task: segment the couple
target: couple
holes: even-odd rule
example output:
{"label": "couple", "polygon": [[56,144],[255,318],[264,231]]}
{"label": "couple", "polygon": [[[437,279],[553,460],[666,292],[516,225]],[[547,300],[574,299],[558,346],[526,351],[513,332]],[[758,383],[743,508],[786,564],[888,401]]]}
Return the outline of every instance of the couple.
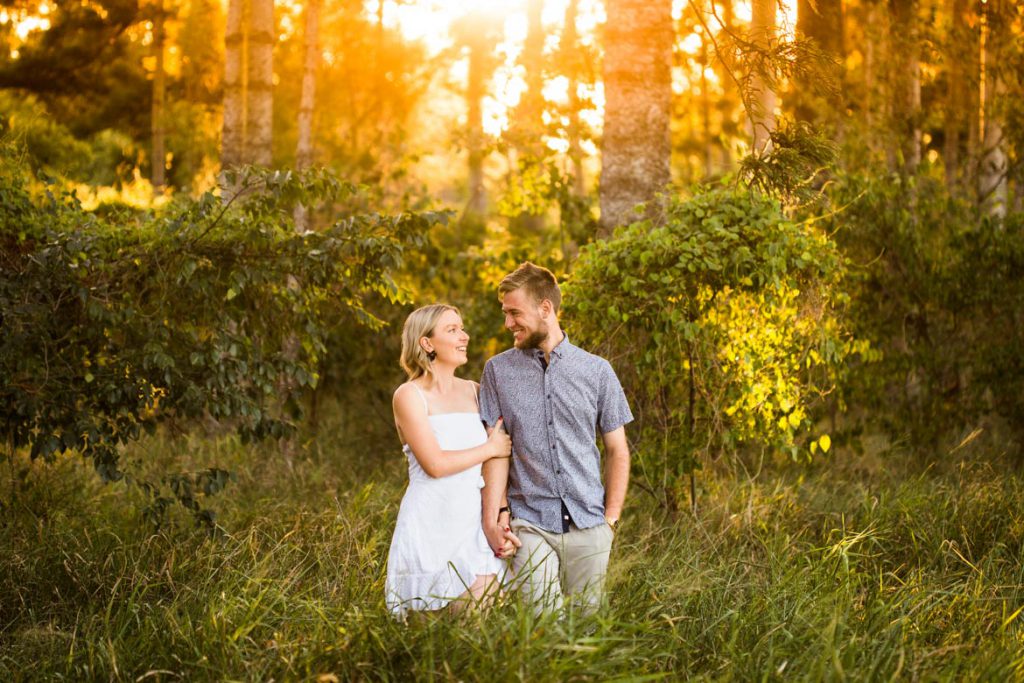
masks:
{"label": "couple", "polygon": [[[409,464],[409,486],[403,498],[388,558],[385,600],[390,611],[401,618],[409,611],[432,610],[483,602],[497,594],[506,559],[511,557],[516,589],[539,612],[560,610],[565,595],[589,613],[599,606],[616,523],[622,511],[629,474],[629,451],[623,426],[633,419],[621,385],[608,362],[571,344],[556,319],[562,295],[551,271],[526,262],[502,280],[498,289],[507,328],[514,334],[514,347],[488,360],[480,384],[454,377],[456,368],[466,363],[468,339],[458,309],[441,303],[421,308],[409,315],[403,331],[401,363],[410,379],[396,390],[393,402],[396,424]],[[603,486],[596,434],[601,433],[606,453]]]}

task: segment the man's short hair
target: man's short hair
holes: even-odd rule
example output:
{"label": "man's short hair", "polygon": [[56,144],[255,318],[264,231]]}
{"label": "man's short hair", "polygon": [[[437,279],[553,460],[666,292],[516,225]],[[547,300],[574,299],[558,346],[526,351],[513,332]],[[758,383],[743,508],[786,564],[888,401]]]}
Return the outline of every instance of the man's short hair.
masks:
{"label": "man's short hair", "polygon": [[556,279],[553,273],[547,269],[529,262],[524,262],[513,272],[505,276],[499,284],[498,290],[501,297],[512,291],[523,289],[539,304],[546,299],[550,301],[556,314],[559,309],[561,301],[561,293]]}

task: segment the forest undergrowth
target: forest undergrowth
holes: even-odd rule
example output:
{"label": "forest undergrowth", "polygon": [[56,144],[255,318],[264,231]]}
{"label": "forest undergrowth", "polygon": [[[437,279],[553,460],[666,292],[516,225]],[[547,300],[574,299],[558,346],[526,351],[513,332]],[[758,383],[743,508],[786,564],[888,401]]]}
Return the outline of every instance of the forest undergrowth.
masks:
{"label": "forest undergrowth", "polygon": [[755,478],[722,473],[702,475],[697,514],[668,518],[639,487],[632,488],[615,546],[610,577],[610,606],[597,617],[535,618],[512,597],[490,610],[397,622],[384,610],[383,589],[387,551],[405,479],[402,454],[392,442],[364,450],[326,436],[301,442],[289,458],[272,445],[243,445],[233,437],[179,437],[157,434],[124,453],[128,471],[227,467],[237,478],[211,501],[222,533],[209,536],[179,508],[158,532],[140,514],[148,498],[126,483],[102,484],[86,463],[75,460],[24,470],[25,462],[9,462],[1,480],[12,492],[0,532],[0,680],[472,680],[505,681],[735,679],[740,680],[1006,680],[1024,677],[1024,492],[1019,465],[984,438],[937,454],[928,465],[896,445],[857,455],[840,449],[814,465],[767,467]]}

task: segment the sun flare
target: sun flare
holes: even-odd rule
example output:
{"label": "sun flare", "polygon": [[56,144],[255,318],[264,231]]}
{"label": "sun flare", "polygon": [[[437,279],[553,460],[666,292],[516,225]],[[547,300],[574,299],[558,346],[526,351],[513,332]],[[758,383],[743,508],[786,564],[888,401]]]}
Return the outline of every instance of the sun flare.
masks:
{"label": "sun flare", "polygon": [[[384,13],[385,23],[398,29],[406,39],[424,42],[432,52],[438,52],[452,43],[451,28],[460,19],[470,14],[485,15],[497,21],[501,21],[513,14],[522,13],[522,2],[513,0],[475,0],[471,4],[455,0],[423,0],[411,3],[397,3],[392,0],[384,0]],[[370,0],[369,5],[372,12],[376,13],[379,7],[378,0]]]}
{"label": "sun flare", "polygon": [[[472,4],[459,0],[425,0],[409,3],[397,3],[392,0],[384,0],[384,23],[397,29],[407,40],[423,42],[431,53],[436,54],[455,45],[454,27],[463,19],[471,15],[489,20],[499,27],[495,51],[500,61],[489,80],[488,93],[483,102],[483,127],[486,134],[497,138],[508,126],[511,112],[518,104],[526,88],[525,74],[517,61],[528,33],[527,0],[475,0]],[[578,2],[576,25],[581,44],[592,44],[605,17],[602,3],[597,0],[582,0]],[[562,32],[568,0],[547,0],[543,3],[542,22],[550,50],[551,42]],[[544,86],[546,99],[565,97],[565,85],[555,83]],[[452,76],[460,80],[465,78],[467,64],[463,60],[452,66]],[[377,0],[368,0],[367,9],[375,13],[380,9]]]}

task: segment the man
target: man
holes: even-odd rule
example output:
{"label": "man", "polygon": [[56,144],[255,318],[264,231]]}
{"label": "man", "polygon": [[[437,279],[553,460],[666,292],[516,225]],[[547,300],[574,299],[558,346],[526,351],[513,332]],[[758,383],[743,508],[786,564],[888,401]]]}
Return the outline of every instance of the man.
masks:
{"label": "man", "polygon": [[[513,441],[512,459],[494,459],[484,464],[483,523],[488,540],[498,556],[514,553],[512,561],[520,593],[540,612],[559,610],[567,595],[587,613],[599,607],[615,526],[622,512],[629,477],[630,457],[624,427],[633,417],[618,379],[608,362],[573,345],[561,329],[557,317],[561,296],[557,281],[549,270],[526,262],[502,280],[498,289],[507,328],[513,333],[514,347],[488,360],[481,381],[480,402],[482,419],[492,429],[500,416]],[[605,446],[604,486],[601,479],[600,456],[595,437],[598,429]],[[522,543],[517,552],[511,548],[513,535]],[[503,505],[507,482],[507,506]]]}

